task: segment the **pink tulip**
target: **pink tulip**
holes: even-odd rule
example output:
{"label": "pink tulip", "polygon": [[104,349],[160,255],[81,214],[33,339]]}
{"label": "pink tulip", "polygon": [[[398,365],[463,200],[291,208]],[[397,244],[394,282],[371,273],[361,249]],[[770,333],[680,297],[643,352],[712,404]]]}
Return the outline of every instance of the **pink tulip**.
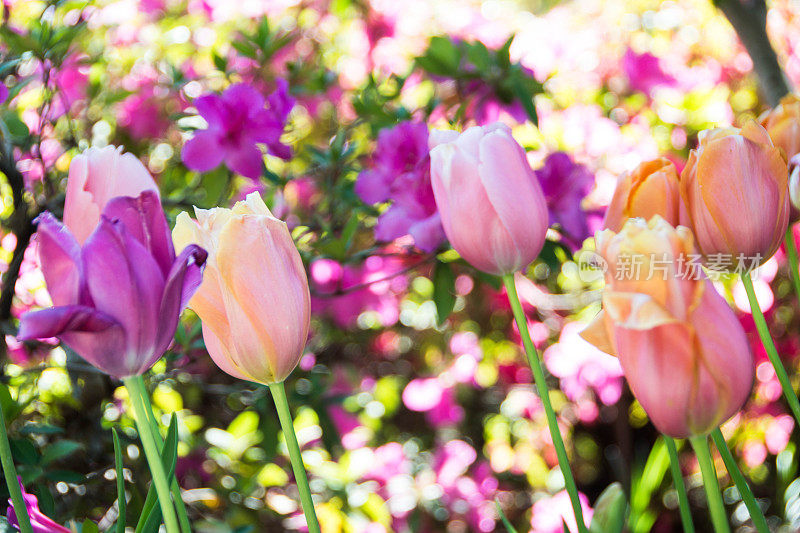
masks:
{"label": "pink tulip", "polygon": [[548,226],[548,211],[545,199],[535,174],[528,164],[524,149],[514,140],[508,127],[499,122],[488,126],[470,128],[462,132],[433,130],[430,135],[431,175],[434,194],[445,232],[452,245],[464,259],[480,270],[497,275],[510,274],[527,266],[537,257],[542,248]]}
{"label": "pink tulip", "polygon": [[682,207],[682,201],[680,195],[678,174],[673,163],[663,158],[643,162],[631,172],[624,175],[618,183],[604,219],[603,228],[619,231],[627,219],[638,217],[648,219],[657,214],[664,218],[673,225],[677,225]]}
{"label": "pink tulip", "polygon": [[[745,332],[729,305],[716,291],[701,269],[685,271],[694,249],[692,234],[684,227],[675,228],[657,215],[648,223],[639,218],[629,220],[619,234],[607,229],[597,234],[597,249],[608,265],[602,312],[583,334],[584,338],[603,350],[618,357],[632,391],[656,427],[665,434],[680,438],[707,433],[736,413],[748,398],[754,378],[754,361]],[[638,274],[621,267],[639,263]]]}
{"label": "pink tulip", "polygon": [[122,147],[107,146],[103,148],[90,148],[73,158],[70,164],[63,217],[64,223],[70,230],[79,244],[83,244],[98,224],[105,205],[113,198],[120,196],[137,197],[146,190],[154,191],[158,195],[158,189],[152,177],[139,160],[131,154],[122,152]]}
{"label": "pink tulip", "polygon": [[235,377],[268,385],[282,381],[293,371],[302,356],[308,334],[310,318],[310,292],[303,264],[285,223],[273,217],[258,193],[250,193],[245,201],[237,202],[233,209],[217,208],[206,210],[196,209],[197,221],[193,221],[185,212],[178,216],[172,237],[178,250],[199,242],[210,253],[202,284],[189,303],[189,307],[196,312],[202,321],[203,335],[209,355],[221,369]]}

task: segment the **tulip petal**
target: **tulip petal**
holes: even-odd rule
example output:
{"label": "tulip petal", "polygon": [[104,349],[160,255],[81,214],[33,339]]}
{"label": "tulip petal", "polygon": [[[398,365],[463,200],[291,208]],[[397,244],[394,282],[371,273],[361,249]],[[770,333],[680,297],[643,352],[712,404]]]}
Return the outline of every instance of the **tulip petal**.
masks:
{"label": "tulip petal", "polygon": [[83,243],[89,236],[99,220],[101,211],[99,205],[95,202],[93,194],[87,190],[87,184],[89,177],[89,171],[88,154],[79,154],[74,157],[70,164],[66,188],[65,205],[63,217],[64,223],[67,227],[71,228],[76,239],[79,243]]}
{"label": "tulip petal", "polygon": [[609,330],[610,323],[604,311],[602,309],[595,317],[589,325],[580,332],[580,336],[585,340],[603,352],[616,356],[616,351],[613,344],[612,334]]}
{"label": "tulip petal", "polygon": [[232,345],[226,331],[226,338],[223,342],[208,324],[206,320],[202,321],[202,333],[206,349],[214,362],[221,370],[234,377],[248,381],[259,382],[258,378],[252,376],[234,363],[236,358],[227,347]]}
{"label": "tulip petal", "polygon": [[215,133],[210,130],[197,131],[193,138],[186,142],[181,153],[181,159],[188,168],[201,172],[206,172],[214,169],[222,163],[224,156],[224,152]]}
{"label": "tulip petal", "polygon": [[97,229],[86,242],[83,253],[88,288],[97,309],[113,317],[125,329],[127,344],[125,367],[132,369],[141,368],[141,360],[150,358],[156,346],[157,333],[161,319],[158,315],[164,288],[164,277],[156,261],[144,246],[128,232],[123,224],[103,217]]}
{"label": "tulip petal", "polygon": [[603,308],[616,325],[627,329],[646,330],[667,324],[674,323],[678,321],[673,315],[649,294],[639,293],[626,293],[611,291],[605,291],[603,295]]}
{"label": "tulip petal", "polygon": [[231,219],[220,234],[220,244],[216,254],[223,285],[222,293],[235,349],[234,362],[261,381],[282,380],[293,370],[302,354],[307,339],[310,316],[310,296],[304,267],[285,224],[275,218],[245,214]]}
{"label": "tulip petal", "polygon": [[120,221],[124,226],[126,231],[149,251],[158,264],[165,277],[170,272],[175,254],[170,230],[165,217],[158,195],[151,191],[146,191],[136,198],[128,197],[117,197],[109,201],[102,215],[112,221]]}
{"label": "tulip petal", "polygon": [[53,303],[57,306],[88,302],[81,302],[81,255],[80,246],[70,231],[49,212],[45,212],[36,218],[37,228],[38,250],[42,271]]}
{"label": "tulip petal", "polygon": [[57,337],[87,361],[108,374],[120,377],[128,375],[122,362],[125,351],[125,333],[120,324],[109,315],[90,307],[75,305],[54,307],[27,313],[21,318],[18,339],[23,340],[39,339]]}
{"label": "tulip petal", "polygon": [[[158,324],[157,343],[153,363],[166,351],[173,339],[181,311],[185,308],[189,300],[201,285],[204,264],[208,255],[205,250],[196,245],[188,245],[176,259],[166,279],[163,295],[158,315],[160,319]],[[152,365],[146,365],[147,369]]]}
{"label": "tulip petal", "polygon": [[481,140],[479,173],[488,198],[510,235],[518,250],[535,250],[534,257],[521,258],[520,267],[535,259],[544,243],[549,216],[545,199],[534,173],[528,164],[525,152],[506,130],[498,130],[488,134]]}

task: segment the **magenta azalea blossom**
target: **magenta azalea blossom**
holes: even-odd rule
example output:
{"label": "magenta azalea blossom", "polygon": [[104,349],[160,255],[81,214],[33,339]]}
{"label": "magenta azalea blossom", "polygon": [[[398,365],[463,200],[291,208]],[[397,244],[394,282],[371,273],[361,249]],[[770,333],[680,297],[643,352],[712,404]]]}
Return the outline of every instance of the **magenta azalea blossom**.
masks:
{"label": "magenta azalea blossom", "polygon": [[535,172],[545,196],[550,214],[550,225],[556,224],[560,226],[563,239],[571,248],[576,249],[580,248],[584,239],[592,235],[586,212],[581,207],[582,199],[589,194],[595,185],[595,178],[589,169],[583,165],[574,162],[568,154],[561,152],[556,152],[551,154],[546,158],[543,166]]}
{"label": "magenta azalea blossom", "polygon": [[4,84],[0,82],[0,104],[4,103],[7,98],[8,98],[9,92],[9,91],[5,84]]}
{"label": "magenta azalea blossom", "polygon": [[[35,496],[26,492],[22,483],[21,478],[18,478],[33,532],[36,533],[70,533],[69,529],[57,523],[40,511],[38,507],[38,500]],[[13,504],[12,499],[8,500],[9,506],[6,515],[8,523],[19,530],[19,524]]]}
{"label": "magenta azalea blossom", "polygon": [[444,241],[444,233],[434,198],[430,175],[430,161],[428,147],[428,129],[425,123],[407,121],[379,133],[372,168],[361,172],[355,186],[355,191],[364,202],[371,204],[391,201],[393,205],[379,217],[375,230],[375,238],[382,241],[390,241],[410,234],[419,249],[428,252],[435,250]]}
{"label": "magenta azalea blossom", "polygon": [[180,313],[201,282],[202,268],[208,254],[201,247],[189,246],[176,258],[169,228],[157,194],[146,190],[138,197],[116,197],[107,203],[98,226],[81,247],[71,232],[51,214],[46,212],[38,218],[38,239],[41,268],[55,307],[27,313],[21,319],[18,340],[26,340],[56,337],[97,368],[113,376],[121,378],[144,373],[163,355],[174,337]]}
{"label": "magenta azalea blossom", "polygon": [[233,84],[220,94],[205,94],[195,100],[195,107],[208,124],[208,128],[197,132],[183,147],[182,160],[187,167],[202,172],[210,171],[224,162],[231,171],[256,180],[262,172],[263,155],[258,143],[266,145],[269,153],[284,159],[291,158],[291,149],[280,141],[288,115],[295,102],[288,92],[288,82],[278,79],[276,90],[265,99],[254,87],[245,83]]}

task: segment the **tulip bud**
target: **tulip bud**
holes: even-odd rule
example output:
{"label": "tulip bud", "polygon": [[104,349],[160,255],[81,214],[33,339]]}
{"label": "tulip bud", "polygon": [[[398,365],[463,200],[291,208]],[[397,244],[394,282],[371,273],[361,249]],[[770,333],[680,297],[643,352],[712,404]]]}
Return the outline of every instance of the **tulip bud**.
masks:
{"label": "tulip bud", "polygon": [[508,127],[499,122],[485,127],[472,127],[462,132],[433,130],[430,136],[431,176],[434,195],[445,232],[452,245],[464,259],[482,271],[498,275],[510,274],[525,267],[537,257],[542,248],[548,226],[548,212],[545,199],[535,174],[528,164],[524,149],[514,140]]}
{"label": "tulip bud", "polygon": [[775,146],[784,150],[784,155],[789,159],[800,152],[800,98],[795,95],[787,95],[782,98],[778,106],[763,113],[759,118],[760,123],[767,131]]}
{"label": "tulip bud", "polygon": [[293,370],[301,358],[307,339],[310,322],[310,293],[303,264],[285,223],[273,217],[258,193],[250,193],[245,201],[236,203],[233,209],[217,208],[209,210],[195,209],[197,223],[184,212],[179,215],[173,233],[176,248],[180,249],[192,243],[198,243],[209,251],[209,258],[202,285],[189,303],[189,307],[196,312],[202,321],[203,335],[209,354],[221,369],[235,377],[264,384],[283,381]]}
{"label": "tulip bud", "polygon": [[648,220],[657,213],[674,226],[678,225],[682,202],[680,196],[679,178],[674,164],[666,158],[661,158],[644,162],[631,172],[624,175],[617,186],[605,216],[603,227],[618,232],[628,218],[640,217]]}
{"label": "tulip bud", "polygon": [[63,218],[64,222],[81,245],[94,230],[100,220],[100,216],[106,204],[113,198],[121,196],[138,197],[144,190],[154,191],[158,197],[159,191],[152,177],[141,162],[130,153],[122,153],[122,147],[107,146],[103,148],[90,148],[73,158],[70,165],[67,183]]}
{"label": "tulip bud", "polygon": [[779,149],[773,145],[765,129],[753,121],[749,121],[741,130],[732,127],[706,130],[699,134],[699,146],[692,151],[680,178],[681,194],[686,206],[686,215],[680,222],[693,230],[699,250],[709,261],[709,256],[716,256],[715,262],[723,269],[731,270],[745,258],[752,268],[768,260],[778,248],[787,229],[790,209],[788,190],[787,164]]}
{"label": "tulip bud", "polygon": [[18,340],[57,337],[90,363],[108,374],[121,378],[143,374],[164,354],[174,337],[180,314],[189,298],[200,284],[206,252],[197,246],[188,246],[176,258],[166,219],[157,194],[147,190],[136,198],[116,197],[106,204],[100,222],[82,247],[68,229],[47,211],[37,219],[39,252],[42,271],[55,307],[27,313],[21,317]]}
{"label": "tulip bud", "polygon": [[[607,263],[606,282],[602,297],[603,311],[583,333],[584,338],[601,349],[618,356],[630,388],[660,432],[679,438],[707,433],[736,413],[748,398],[754,377],[754,361],[746,335],[730,306],[715,290],[701,268],[690,268],[693,249],[692,234],[684,227],[675,228],[657,215],[649,223],[641,219],[629,219],[618,234],[606,229],[596,236],[598,252]],[[640,265],[638,269],[630,271],[630,265]]]}

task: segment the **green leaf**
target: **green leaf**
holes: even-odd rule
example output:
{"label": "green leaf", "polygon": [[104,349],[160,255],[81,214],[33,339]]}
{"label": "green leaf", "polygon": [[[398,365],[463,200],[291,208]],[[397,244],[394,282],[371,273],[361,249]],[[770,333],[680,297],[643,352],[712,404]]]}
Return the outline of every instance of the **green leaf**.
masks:
{"label": "green leaf", "polygon": [[125,533],[125,527],[127,519],[127,503],[125,493],[124,468],[123,463],[122,450],[116,428],[112,428],[112,437],[113,441],[118,495],[117,496],[118,504],[117,533]]}
{"label": "green leaf", "polygon": [[630,530],[634,533],[648,533],[657,516],[649,508],[652,499],[652,495],[662,482],[669,465],[669,457],[666,447],[662,438],[658,438],[652,448],[644,466],[638,465],[632,476]]}
{"label": "green leaf", "polygon": [[61,440],[55,442],[44,448],[40,463],[45,466],[51,463],[64,458],[84,447],[81,443],[70,440]]}
{"label": "green leaf", "polygon": [[624,527],[625,523],[628,505],[627,499],[622,486],[619,482],[614,482],[607,487],[600,495],[595,503],[594,512],[590,527],[590,533],[621,533]]}
{"label": "green leaf", "polygon": [[18,431],[22,435],[49,435],[60,434],[64,432],[63,428],[47,424],[40,424],[28,423]]}
{"label": "green leaf", "polygon": [[99,533],[99,529],[97,525],[89,519],[85,519],[81,526],[81,533]]}
{"label": "green leaf", "polygon": [[538,127],[538,116],[533,99],[534,95],[534,91],[530,87],[526,87],[526,84],[523,79],[525,75],[517,69],[510,78],[511,89],[515,97],[522,105],[533,124]]}
{"label": "green leaf", "polygon": [[488,48],[482,43],[476,40],[476,42],[469,44],[467,48],[467,56],[470,62],[482,73],[487,73],[491,70],[492,62]]}
{"label": "green leaf", "polygon": [[227,59],[220,55],[215,52],[213,55],[213,60],[215,67],[218,71],[223,72],[223,73],[227,71]]}
{"label": "green leaf", "polygon": [[[505,515],[500,505],[499,501],[495,498],[495,504],[496,510],[501,519],[503,524],[506,529],[507,533],[517,533],[517,531]],[[567,529],[564,530],[567,531]]]}
{"label": "green leaf", "polygon": [[417,59],[418,64],[429,73],[446,76],[452,76],[457,75],[461,59],[461,52],[452,41],[448,38],[440,36],[435,36],[431,40],[425,54]]}
{"label": "green leaf", "polygon": [[[136,533],[156,533],[161,520],[161,511],[157,501],[157,494],[154,486],[151,482],[141,513],[139,521],[136,527]],[[177,419],[175,413],[173,413],[167,435],[161,455],[162,463],[167,474],[167,482],[171,484],[174,474],[175,467],[177,460],[177,446],[178,442],[177,427]]]}
{"label": "green leaf", "polygon": [[456,301],[455,290],[455,276],[450,264],[437,261],[434,267],[433,274],[433,299],[436,306],[437,314],[437,321],[438,325],[443,324],[453,310]]}

